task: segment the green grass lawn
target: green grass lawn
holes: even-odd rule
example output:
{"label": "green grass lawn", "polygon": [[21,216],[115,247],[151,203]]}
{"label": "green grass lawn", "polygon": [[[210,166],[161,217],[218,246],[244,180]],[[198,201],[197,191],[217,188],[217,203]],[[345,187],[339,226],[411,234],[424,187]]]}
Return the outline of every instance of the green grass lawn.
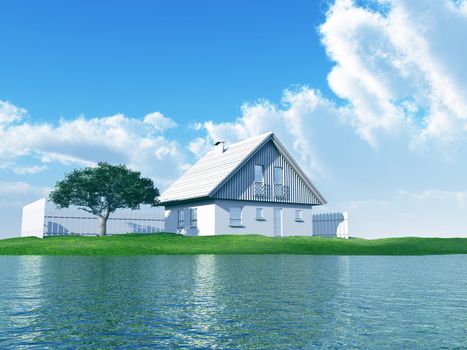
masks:
{"label": "green grass lawn", "polygon": [[0,240],[0,255],[157,255],[202,254],[298,254],[321,255],[418,255],[441,254],[467,254],[467,238],[419,238],[411,237],[368,240],[355,238],[348,240],[333,238],[309,237],[295,237],[273,238],[257,235],[225,235],[202,237],[188,237],[172,234],[158,234],[144,235],[128,234],[105,237],[89,237],[73,236],[51,237],[42,239],[30,237],[24,238],[16,238]]}

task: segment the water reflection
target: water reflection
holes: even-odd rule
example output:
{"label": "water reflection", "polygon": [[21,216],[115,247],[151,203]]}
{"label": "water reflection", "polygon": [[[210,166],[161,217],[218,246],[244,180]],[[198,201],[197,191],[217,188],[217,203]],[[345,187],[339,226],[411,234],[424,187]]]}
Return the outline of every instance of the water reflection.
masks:
{"label": "water reflection", "polygon": [[1,292],[6,302],[0,303],[0,314],[4,316],[13,326],[14,332],[9,334],[19,342],[23,342],[41,336],[41,331],[36,327],[38,320],[36,312],[42,307],[43,303],[42,299],[44,286],[43,279],[44,270],[43,265],[44,259],[40,256],[27,256],[22,258],[12,257],[15,261],[11,270],[2,265],[2,281],[5,286],[1,288]]}
{"label": "water reflection", "polygon": [[218,297],[219,292],[218,277],[216,273],[216,256],[210,255],[192,257],[193,267],[193,271],[191,288],[187,289],[185,299],[184,305],[182,309],[185,314],[182,318],[186,318],[187,322],[181,332],[177,334],[178,342],[187,346],[193,346],[203,348],[209,348],[216,340],[216,335],[215,331],[219,326],[219,321],[218,317],[223,311],[223,305],[221,301]]}
{"label": "water reflection", "polygon": [[446,347],[462,347],[465,335],[467,307],[464,301],[467,295],[467,257],[351,257],[274,255],[268,256],[205,256],[108,257],[0,257],[0,348],[105,348],[118,347],[169,348],[325,348],[348,347],[362,348],[387,346],[387,339],[391,339],[390,347],[411,348],[426,348],[434,341]]}

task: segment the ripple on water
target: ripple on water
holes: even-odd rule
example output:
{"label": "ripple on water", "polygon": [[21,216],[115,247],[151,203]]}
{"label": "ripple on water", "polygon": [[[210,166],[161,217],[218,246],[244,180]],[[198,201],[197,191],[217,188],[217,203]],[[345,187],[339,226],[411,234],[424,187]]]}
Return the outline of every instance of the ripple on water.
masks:
{"label": "ripple on water", "polygon": [[259,256],[205,256],[103,257],[0,257],[0,348],[86,348],[129,347],[163,348],[172,347],[192,349],[221,348],[261,349],[266,348],[431,348],[435,347],[460,348],[467,346],[467,256],[376,257],[302,256],[279,255]]}

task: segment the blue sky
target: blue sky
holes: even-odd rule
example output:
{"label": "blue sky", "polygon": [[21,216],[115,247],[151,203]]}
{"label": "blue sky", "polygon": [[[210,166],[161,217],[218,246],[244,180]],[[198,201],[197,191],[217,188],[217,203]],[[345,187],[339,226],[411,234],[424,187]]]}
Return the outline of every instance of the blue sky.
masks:
{"label": "blue sky", "polygon": [[20,230],[21,206],[47,193],[66,171],[102,160],[127,164],[152,178],[162,190],[209,148],[213,140],[221,138],[233,142],[267,131],[275,132],[298,160],[330,203],[319,210],[348,210],[350,215],[351,234],[369,238],[402,235],[467,236],[465,216],[467,193],[466,177],[467,75],[464,66],[467,59],[467,6],[465,1],[433,1],[411,0],[338,1],[169,1],[75,1],[5,1],[1,3],[0,113],[0,236],[16,235]]}
{"label": "blue sky", "polygon": [[188,123],[201,119],[227,121],[237,116],[241,103],[261,98],[279,100],[283,89],[291,85],[310,84],[326,90],[326,73],[331,66],[320,43],[317,28],[324,18],[326,7],[324,1],[237,1],[233,2],[205,1],[84,1],[74,2],[46,1],[42,2],[8,1],[3,3],[1,27],[3,46],[9,48],[8,54],[2,56],[0,70],[1,80],[0,97],[26,108],[35,119],[47,121],[73,117],[82,114],[89,117],[123,113],[136,117],[142,117],[156,108],[180,123]]}

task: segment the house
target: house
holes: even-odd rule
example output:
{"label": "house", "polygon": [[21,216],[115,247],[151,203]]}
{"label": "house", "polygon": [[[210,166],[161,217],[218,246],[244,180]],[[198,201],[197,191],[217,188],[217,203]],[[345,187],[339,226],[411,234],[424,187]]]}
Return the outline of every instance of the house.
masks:
{"label": "house", "polygon": [[188,235],[247,234],[260,234],[269,236],[312,235],[313,224],[312,213],[313,206],[325,204],[326,200],[313,185],[309,178],[272,132],[227,146],[222,142],[217,142],[213,150],[205,155],[161,195],[161,205],[165,205],[165,231]]}

